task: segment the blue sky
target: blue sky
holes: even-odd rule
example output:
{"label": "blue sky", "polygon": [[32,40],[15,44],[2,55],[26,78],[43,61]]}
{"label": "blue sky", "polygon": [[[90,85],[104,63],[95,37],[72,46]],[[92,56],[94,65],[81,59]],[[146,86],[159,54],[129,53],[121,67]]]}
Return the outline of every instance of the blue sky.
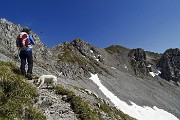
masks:
{"label": "blue sky", "polygon": [[180,0],[31,0],[27,1],[23,0],[1,0],[0,17],[11,21],[22,26],[26,26],[30,27],[33,31],[39,35],[42,42],[49,47],[59,44],[65,41],[69,41],[69,42],[78,37],[89,43],[99,47],[103,48],[107,47],[111,45],[121,45],[130,48],[136,48],[140,47],[146,50],[155,52],[162,53],[169,48],[180,48]]}

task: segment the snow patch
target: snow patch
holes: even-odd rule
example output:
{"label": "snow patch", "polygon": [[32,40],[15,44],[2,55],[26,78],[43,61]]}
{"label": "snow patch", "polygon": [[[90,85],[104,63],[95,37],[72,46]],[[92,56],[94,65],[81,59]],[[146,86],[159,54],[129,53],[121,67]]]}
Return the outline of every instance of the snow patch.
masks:
{"label": "snow patch", "polygon": [[151,67],[150,63],[148,66],[147,64],[147,67]]}
{"label": "snow patch", "polygon": [[172,114],[167,112],[162,109],[160,109],[155,106],[153,108],[146,106],[141,107],[130,101],[130,103],[133,105],[129,105],[125,102],[121,100],[111,92],[102,84],[101,83],[99,79],[97,74],[91,74],[91,75],[90,79],[96,84],[98,85],[99,89],[103,92],[106,97],[110,99],[110,100],[116,107],[116,108],[133,117],[139,120],[178,120],[178,118],[173,115]]}
{"label": "snow patch", "polygon": [[111,67],[109,68],[116,69],[115,67]]}
{"label": "snow patch", "polygon": [[62,76],[63,74],[61,71],[58,76]]}
{"label": "snow patch", "polygon": [[96,58],[96,56],[94,56],[95,60],[98,61],[100,60]]}
{"label": "snow patch", "polygon": [[94,53],[92,52],[94,51],[90,50],[91,53]]}
{"label": "snow patch", "polygon": [[95,55],[94,57],[96,61],[100,61],[99,58],[100,56],[101,58],[101,55],[97,55],[97,58]]}
{"label": "snow patch", "polygon": [[155,70],[160,74],[161,74],[161,72],[162,68],[159,67]]}
{"label": "snow patch", "polygon": [[157,76],[162,73],[161,72],[161,71],[157,69],[156,68],[156,72],[149,72],[153,77]]}
{"label": "snow patch", "polygon": [[99,61],[99,59],[94,59],[97,61]]}
{"label": "snow patch", "polygon": [[127,66],[124,64],[124,68],[128,70]]}
{"label": "snow patch", "polygon": [[126,68],[127,68],[127,66],[123,66]]}
{"label": "snow patch", "polygon": [[154,77],[157,75],[153,72],[148,72]]}

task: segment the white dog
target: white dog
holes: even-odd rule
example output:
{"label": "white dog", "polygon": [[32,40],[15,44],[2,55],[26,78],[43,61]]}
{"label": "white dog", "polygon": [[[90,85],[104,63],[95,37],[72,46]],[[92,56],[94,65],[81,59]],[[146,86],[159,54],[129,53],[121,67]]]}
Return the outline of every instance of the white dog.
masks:
{"label": "white dog", "polygon": [[[46,83],[48,87],[48,84],[51,84],[53,88],[54,88],[57,83],[57,77],[53,75],[43,75],[39,77],[40,78],[34,81],[34,82],[38,88],[40,88]],[[37,82],[36,83],[36,81],[37,81]]]}

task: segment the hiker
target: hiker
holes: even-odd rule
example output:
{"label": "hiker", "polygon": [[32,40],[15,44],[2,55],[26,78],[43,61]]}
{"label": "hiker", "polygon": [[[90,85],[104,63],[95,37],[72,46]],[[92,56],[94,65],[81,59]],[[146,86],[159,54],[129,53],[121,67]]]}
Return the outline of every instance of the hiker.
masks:
{"label": "hiker", "polygon": [[[32,45],[36,44],[35,43],[34,39],[33,38],[30,34],[31,34],[31,29],[27,28],[23,28],[21,32],[17,37],[16,44],[19,50],[19,56],[21,60],[20,71],[21,69],[21,74],[27,78],[29,79],[27,80],[32,80],[32,76],[33,62],[32,49]],[[27,74],[25,68],[26,62],[27,59],[28,67]]]}

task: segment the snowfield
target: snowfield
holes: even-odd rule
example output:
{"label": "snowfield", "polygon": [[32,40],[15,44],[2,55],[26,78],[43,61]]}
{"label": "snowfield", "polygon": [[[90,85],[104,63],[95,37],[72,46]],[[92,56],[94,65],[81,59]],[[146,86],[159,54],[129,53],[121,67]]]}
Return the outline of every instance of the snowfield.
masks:
{"label": "snowfield", "polygon": [[133,105],[129,105],[125,102],[121,100],[107,89],[100,81],[97,74],[91,74],[91,75],[90,79],[96,84],[98,85],[99,89],[103,92],[106,97],[110,99],[110,100],[116,107],[116,108],[120,110],[126,114],[130,115],[130,116],[135,118],[139,120],[180,120],[172,114],[168,112],[163,110],[164,109],[160,109],[155,106],[153,108],[146,106],[142,106],[144,107],[139,106],[131,101],[129,102]]}

